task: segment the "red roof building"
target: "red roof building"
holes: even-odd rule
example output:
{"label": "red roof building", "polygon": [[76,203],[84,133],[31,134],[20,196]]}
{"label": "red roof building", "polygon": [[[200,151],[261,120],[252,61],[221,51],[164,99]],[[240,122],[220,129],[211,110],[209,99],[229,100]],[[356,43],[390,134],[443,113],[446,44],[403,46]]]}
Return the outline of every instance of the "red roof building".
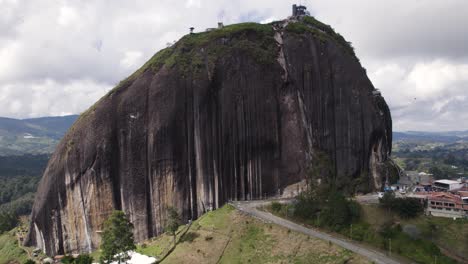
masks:
{"label": "red roof building", "polygon": [[439,192],[437,193],[433,193],[427,196],[428,207],[427,208],[427,213],[430,215],[442,217],[459,218],[468,217],[468,197],[464,197],[460,194],[455,194],[443,192]]}

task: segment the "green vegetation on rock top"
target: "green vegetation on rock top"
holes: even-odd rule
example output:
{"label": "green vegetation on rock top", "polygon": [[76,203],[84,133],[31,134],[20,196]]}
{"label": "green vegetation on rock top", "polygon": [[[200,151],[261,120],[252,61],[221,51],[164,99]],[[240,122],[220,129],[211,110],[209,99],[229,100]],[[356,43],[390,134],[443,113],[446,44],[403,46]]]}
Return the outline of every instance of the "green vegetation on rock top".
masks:
{"label": "green vegetation on rock top", "polygon": [[80,115],[79,121],[94,111],[101,100],[110,96],[120,89],[129,85],[146,71],[158,72],[164,66],[171,68],[176,66],[182,76],[186,76],[192,73],[197,73],[204,69],[212,70],[217,60],[224,55],[234,50],[244,52],[250,55],[257,63],[262,64],[273,63],[275,59],[276,43],[274,40],[274,31],[271,25],[255,23],[241,23],[227,26],[209,31],[185,35],[176,43],[172,46],[161,50],[151,57],[145,64],[132,74],[121,82],[96,103]]}
{"label": "green vegetation on rock top", "polygon": [[[233,38],[240,37],[246,33],[256,33],[256,39],[261,40],[266,37],[273,37],[274,32],[271,26],[257,23],[241,23],[226,26],[222,28],[210,31],[191,34],[186,35],[179,40],[174,46],[163,49],[158,52],[139,69],[129,77],[120,83],[116,88],[121,86],[128,82],[133,80],[147,70],[150,69],[155,72],[159,70],[163,65],[167,64],[171,67],[180,62],[184,62],[181,55],[186,54],[194,56],[193,49],[200,48],[212,44],[213,41],[225,38]],[[214,43],[216,44],[223,45],[219,43]],[[196,60],[198,58],[191,58]]]}
{"label": "green vegetation on rock top", "polygon": [[328,40],[332,40],[342,48],[349,54],[358,60],[353,47],[352,47],[351,43],[346,41],[343,36],[335,31],[332,27],[317,20],[313,17],[309,16],[302,17],[302,21],[294,23],[289,23],[286,29],[289,32],[297,34],[311,33],[319,39],[323,41]]}

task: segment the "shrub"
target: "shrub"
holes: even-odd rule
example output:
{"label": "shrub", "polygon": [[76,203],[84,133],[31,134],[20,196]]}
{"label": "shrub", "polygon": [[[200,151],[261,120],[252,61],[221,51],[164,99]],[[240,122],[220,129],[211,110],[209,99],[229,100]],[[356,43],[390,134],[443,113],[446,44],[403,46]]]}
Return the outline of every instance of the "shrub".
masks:
{"label": "shrub", "polygon": [[75,259],[74,263],[77,264],[92,264],[94,259],[88,254],[83,254],[79,256]]}
{"label": "shrub", "polygon": [[388,209],[396,213],[401,217],[406,218],[413,218],[417,216],[423,212],[424,208],[418,199],[412,198],[396,198],[392,192],[386,192],[383,197],[379,200],[380,204],[383,208]]}
{"label": "shrub", "polygon": [[347,227],[351,224],[359,221],[361,213],[361,207],[356,201],[349,200],[342,194],[330,188],[321,187],[322,190],[314,190],[303,193],[297,197],[297,201],[294,205],[294,217],[305,220],[311,224],[313,220],[317,222],[315,224],[323,227],[327,227],[335,231],[339,231]]}
{"label": "shrub", "polygon": [[401,234],[401,226],[399,225],[395,225],[390,221],[383,224],[378,231],[379,235],[380,235],[385,239],[387,239],[396,237],[400,232]]}
{"label": "shrub", "polygon": [[366,223],[358,223],[350,226],[349,235],[353,240],[362,241],[367,240],[369,235],[372,233],[372,230],[370,230],[370,225]]}
{"label": "shrub", "polygon": [[347,201],[348,207],[347,205],[350,215],[351,219],[350,219],[352,223],[359,221],[361,217],[361,207],[359,203],[353,200],[349,200]]}
{"label": "shrub", "polygon": [[282,208],[282,204],[278,202],[275,201],[271,203],[271,208],[274,212],[278,213]]}
{"label": "shrub", "polygon": [[61,261],[61,263],[65,264],[69,264],[74,263],[74,258],[72,256],[68,255],[67,255],[63,257]]}
{"label": "shrub", "polygon": [[297,217],[304,219],[309,219],[313,218],[317,214],[319,210],[318,205],[319,201],[317,201],[307,193],[302,193],[297,197],[297,201],[294,206],[294,216]]}
{"label": "shrub", "polygon": [[327,200],[325,204],[325,208],[321,212],[321,224],[325,225],[329,227],[333,230],[338,231],[346,227],[353,222],[353,218],[350,207],[350,203],[344,196],[337,192],[332,192]]}
{"label": "shrub", "polygon": [[424,210],[423,206],[418,199],[412,198],[397,198],[397,211],[400,216],[404,218],[413,218],[417,216],[423,212]]}

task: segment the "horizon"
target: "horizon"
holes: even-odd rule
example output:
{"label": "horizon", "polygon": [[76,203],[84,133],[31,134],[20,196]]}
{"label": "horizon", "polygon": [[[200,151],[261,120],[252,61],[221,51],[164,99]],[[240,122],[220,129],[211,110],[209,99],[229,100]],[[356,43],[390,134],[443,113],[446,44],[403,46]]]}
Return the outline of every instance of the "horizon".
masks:
{"label": "horizon", "polygon": [[[415,130],[394,130],[391,132],[396,133],[446,133],[451,133],[460,132],[465,133],[463,132],[468,132],[468,130],[444,130],[446,131],[438,130],[431,131]],[[14,118],[10,117],[0,116],[0,119],[4,118],[5,119],[9,119],[22,121],[34,119],[50,118],[71,117],[78,117],[82,114],[81,113],[79,114],[68,114],[64,115],[48,116],[43,116],[28,118]]]}

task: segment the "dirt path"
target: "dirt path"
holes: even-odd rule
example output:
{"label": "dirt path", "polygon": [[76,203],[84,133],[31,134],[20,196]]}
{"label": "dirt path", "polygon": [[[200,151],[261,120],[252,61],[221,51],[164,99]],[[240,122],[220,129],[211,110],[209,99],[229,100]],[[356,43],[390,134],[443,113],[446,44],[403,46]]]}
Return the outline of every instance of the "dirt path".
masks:
{"label": "dirt path", "polygon": [[370,249],[352,241],[331,235],[330,234],[311,229],[282,218],[275,216],[270,213],[258,210],[257,208],[271,203],[272,202],[267,200],[265,201],[232,202],[231,204],[239,210],[262,220],[274,223],[298,232],[324,240],[329,241],[337,245],[368,258],[375,263],[384,264],[395,264],[402,263],[401,261],[377,251]]}

